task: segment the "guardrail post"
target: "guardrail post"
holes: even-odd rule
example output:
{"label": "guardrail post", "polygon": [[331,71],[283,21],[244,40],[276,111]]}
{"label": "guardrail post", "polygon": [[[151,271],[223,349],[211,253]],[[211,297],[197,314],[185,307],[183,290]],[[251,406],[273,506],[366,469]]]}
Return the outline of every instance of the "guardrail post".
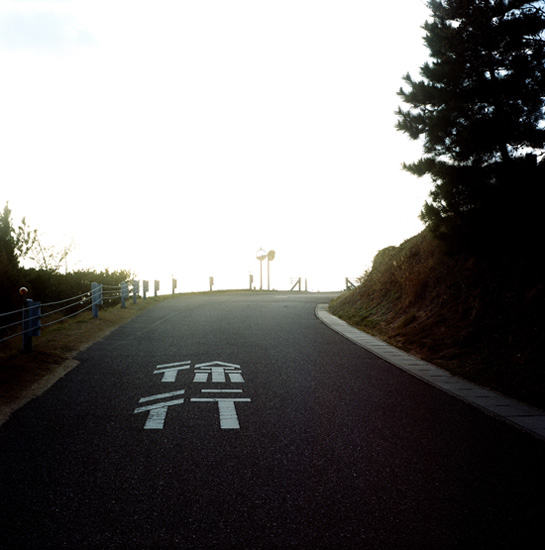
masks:
{"label": "guardrail post", "polygon": [[120,283],[121,293],[121,307],[125,309],[126,305],[125,301],[129,296],[128,285],[125,281]]}
{"label": "guardrail post", "polygon": [[137,296],[139,293],[139,281],[133,280],[132,284],[133,294],[133,304],[136,304],[137,302]]}
{"label": "guardrail post", "polygon": [[93,282],[91,291],[92,301],[92,314],[94,318],[98,318],[98,305],[102,305],[103,301],[102,290],[102,285],[95,282]]}
{"label": "guardrail post", "polygon": [[40,336],[41,318],[41,302],[35,302],[31,299],[27,299],[24,304],[23,315],[23,352],[30,352],[32,349],[32,336]]}
{"label": "guardrail post", "polygon": [[147,293],[149,290],[149,281],[145,280],[143,282],[143,300],[146,300],[147,298]]}

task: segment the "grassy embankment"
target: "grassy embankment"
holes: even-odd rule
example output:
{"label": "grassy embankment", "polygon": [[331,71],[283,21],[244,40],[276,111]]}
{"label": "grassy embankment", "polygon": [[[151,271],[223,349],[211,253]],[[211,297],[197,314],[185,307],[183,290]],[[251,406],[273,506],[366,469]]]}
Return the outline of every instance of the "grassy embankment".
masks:
{"label": "grassy embankment", "polygon": [[516,259],[480,260],[465,254],[447,254],[441,244],[425,231],[396,247],[389,247],[376,254],[372,268],[362,277],[361,284],[354,290],[344,293],[330,305],[330,312],[362,330],[461,377],[538,407],[545,409],[545,328],[543,275],[536,267],[535,259],[523,254]]}

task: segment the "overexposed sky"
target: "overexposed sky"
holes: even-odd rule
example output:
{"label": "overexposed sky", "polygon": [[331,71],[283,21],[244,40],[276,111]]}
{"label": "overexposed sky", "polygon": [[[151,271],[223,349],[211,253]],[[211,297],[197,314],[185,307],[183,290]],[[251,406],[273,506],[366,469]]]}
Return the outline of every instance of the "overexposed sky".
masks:
{"label": "overexposed sky", "polygon": [[67,268],[132,269],[142,278],[179,279],[179,290],[207,289],[209,275],[215,278],[216,288],[246,287],[250,271],[259,288],[258,248],[277,252],[271,266],[271,288],[286,289],[296,277],[308,278],[309,290],[341,290],[345,277],[360,277],[380,248],[397,244],[422,230],[418,215],[430,189],[427,183],[401,171],[400,164],[420,157],[420,147],[394,129],[399,87],[407,70],[415,75],[427,56],[421,27],[429,13],[423,0],[392,0],[386,3],[345,0],[154,0],[66,0],[48,1],[0,0],[0,207],[8,200],[16,223],[25,215],[28,225],[37,228],[45,245],[75,244]]}

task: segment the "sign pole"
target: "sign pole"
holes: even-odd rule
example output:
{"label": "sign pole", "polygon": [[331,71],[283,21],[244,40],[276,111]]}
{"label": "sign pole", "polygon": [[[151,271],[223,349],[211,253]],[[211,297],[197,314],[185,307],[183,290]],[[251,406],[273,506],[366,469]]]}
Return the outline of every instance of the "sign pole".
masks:
{"label": "sign pole", "polygon": [[275,252],[276,251],[272,250],[268,252],[267,257],[267,268],[268,286],[268,290],[270,290],[270,262],[274,260],[275,256]]}
{"label": "sign pole", "polygon": [[260,290],[264,289],[263,288],[263,284],[262,280],[263,278],[262,269],[262,265],[263,261],[267,256],[267,252],[266,252],[262,249],[260,249],[256,254],[257,259],[260,261]]}

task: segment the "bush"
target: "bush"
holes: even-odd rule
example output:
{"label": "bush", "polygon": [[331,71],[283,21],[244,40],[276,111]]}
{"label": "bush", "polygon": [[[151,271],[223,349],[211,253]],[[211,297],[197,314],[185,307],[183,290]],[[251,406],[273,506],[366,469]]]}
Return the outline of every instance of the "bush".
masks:
{"label": "bush", "polygon": [[135,276],[129,271],[125,270],[109,272],[108,270],[100,272],[88,270],[72,272],[65,274],[61,274],[46,270],[26,269],[22,271],[22,279],[25,285],[29,290],[29,297],[36,301],[47,302],[51,302],[65,299],[80,295],[90,291],[92,282],[95,282],[106,285],[117,286],[122,282],[129,282]]}

